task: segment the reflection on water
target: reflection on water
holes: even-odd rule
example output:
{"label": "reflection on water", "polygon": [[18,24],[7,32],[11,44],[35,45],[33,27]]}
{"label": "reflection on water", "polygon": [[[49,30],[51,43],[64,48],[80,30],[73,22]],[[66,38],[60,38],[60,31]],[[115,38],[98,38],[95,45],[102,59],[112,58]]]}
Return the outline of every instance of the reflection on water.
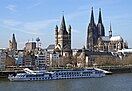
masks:
{"label": "reflection on water", "polygon": [[11,82],[6,79],[0,79],[0,91],[25,91],[23,90],[28,91],[132,91],[132,73],[128,73],[130,74],[121,74],[111,75],[101,78],[92,78],[78,79],[74,79],[58,80],[41,81],[35,81],[19,82]]}

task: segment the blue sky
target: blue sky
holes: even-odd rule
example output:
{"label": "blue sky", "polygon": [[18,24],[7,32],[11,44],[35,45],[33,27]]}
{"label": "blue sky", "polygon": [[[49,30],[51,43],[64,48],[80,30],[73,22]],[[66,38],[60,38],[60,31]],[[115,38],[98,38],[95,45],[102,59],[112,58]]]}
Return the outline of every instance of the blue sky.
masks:
{"label": "blue sky", "polygon": [[128,41],[129,47],[131,47],[132,49],[132,39],[131,41],[132,35],[132,5],[132,1],[130,0],[79,0],[0,0],[0,32],[1,30],[0,37],[0,47],[3,48],[7,48],[8,46],[8,41],[12,38],[12,34],[15,33],[16,39],[18,43],[18,48],[21,49],[24,47],[25,43],[29,40],[34,40],[38,37],[40,38],[42,45],[43,48],[45,48],[50,44],[54,44],[54,37],[55,31],[54,33],[55,27],[56,25],[60,26],[61,21],[63,13],[65,15],[66,25],[67,26],[71,25],[72,27],[72,48],[81,48],[86,44],[87,28],[89,23],[91,11],[91,7],[95,8],[94,9],[94,13],[95,21],[97,24],[99,8],[103,9],[102,10],[103,23],[105,27],[106,36],[108,33],[110,22],[111,22],[113,33],[113,35],[121,35],[124,39]]}

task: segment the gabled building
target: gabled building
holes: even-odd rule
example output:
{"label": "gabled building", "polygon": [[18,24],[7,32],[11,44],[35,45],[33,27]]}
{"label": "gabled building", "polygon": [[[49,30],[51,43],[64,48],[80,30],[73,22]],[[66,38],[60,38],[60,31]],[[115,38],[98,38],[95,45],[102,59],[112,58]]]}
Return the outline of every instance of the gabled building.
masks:
{"label": "gabled building", "polygon": [[28,52],[30,51],[24,51],[23,56],[23,65],[25,66],[32,67],[30,66],[35,66],[35,56],[33,51]]}
{"label": "gabled building", "polygon": [[50,53],[53,53],[55,49],[55,45],[53,44],[52,44],[48,46],[46,50]]}
{"label": "gabled building", "polygon": [[18,51],[18,54],[16,58],[16,65],[19,66],[23,66],[23,51]]}
{"label": "gabled building", "polygon": [[49,53],[46,51],[40,51],[39,53],[35,55],[35,66],[39,68],[44,68],[44,69],[50,65],[49,58]]}

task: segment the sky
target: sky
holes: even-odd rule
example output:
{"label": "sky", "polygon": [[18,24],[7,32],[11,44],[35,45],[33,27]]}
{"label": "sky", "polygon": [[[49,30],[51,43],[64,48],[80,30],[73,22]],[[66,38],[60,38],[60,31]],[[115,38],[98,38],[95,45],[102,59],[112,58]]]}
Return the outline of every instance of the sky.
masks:
{"label": "sky", "polygon": [[0,0],[0,33],[0,48],[7,48],[9,44],[9,40],[13,39],[12,38],[13,33],[14,33],[18,44],[18,49],[23,49],[25,45],[26,42],[31,41],[35,41],[37,37],[39,37],[42,45],[40,46],[43,48],[47,48],[49,44],[54,44],[55,38],[55,26],[57,25],[60,27],[61,20],[63,15],[65,16],[65,20],[67,28],[70,24],[72,28],[72,48],[81,48],[85,45],[86,45],[87,32],[87,28],[90,20],[91,12],[91,7],[93,7],[94,11],[94,16],[96,24],[98,23],[99,8],[101,8],[102,12],[103,23],[105,28],[105,35],[108,35],[109,28],[110,24],[111,23],[113,34],[114,35],[118,35],[122,36],[123,40],[128,42],[129,48],[132,48],[132,39],[131,41],[132,35],[132,4],[132,0],[81,0]]}

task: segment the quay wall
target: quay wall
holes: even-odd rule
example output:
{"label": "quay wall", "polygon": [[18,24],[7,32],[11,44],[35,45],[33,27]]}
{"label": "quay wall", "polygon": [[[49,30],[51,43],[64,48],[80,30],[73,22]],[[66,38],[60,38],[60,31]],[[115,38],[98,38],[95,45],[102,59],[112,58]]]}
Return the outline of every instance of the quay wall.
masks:
{"label": "quay wall", "polygon": [[124,73],[132,73],[132,68],[102,68],[105,70],[112,72],[113,74]]}
{"label": "quay wall", "polygon": [[0,71],[0,78],[7,78],[9,74],[14,74],[24,72],[23,70],[18,70],[20,71]]}

